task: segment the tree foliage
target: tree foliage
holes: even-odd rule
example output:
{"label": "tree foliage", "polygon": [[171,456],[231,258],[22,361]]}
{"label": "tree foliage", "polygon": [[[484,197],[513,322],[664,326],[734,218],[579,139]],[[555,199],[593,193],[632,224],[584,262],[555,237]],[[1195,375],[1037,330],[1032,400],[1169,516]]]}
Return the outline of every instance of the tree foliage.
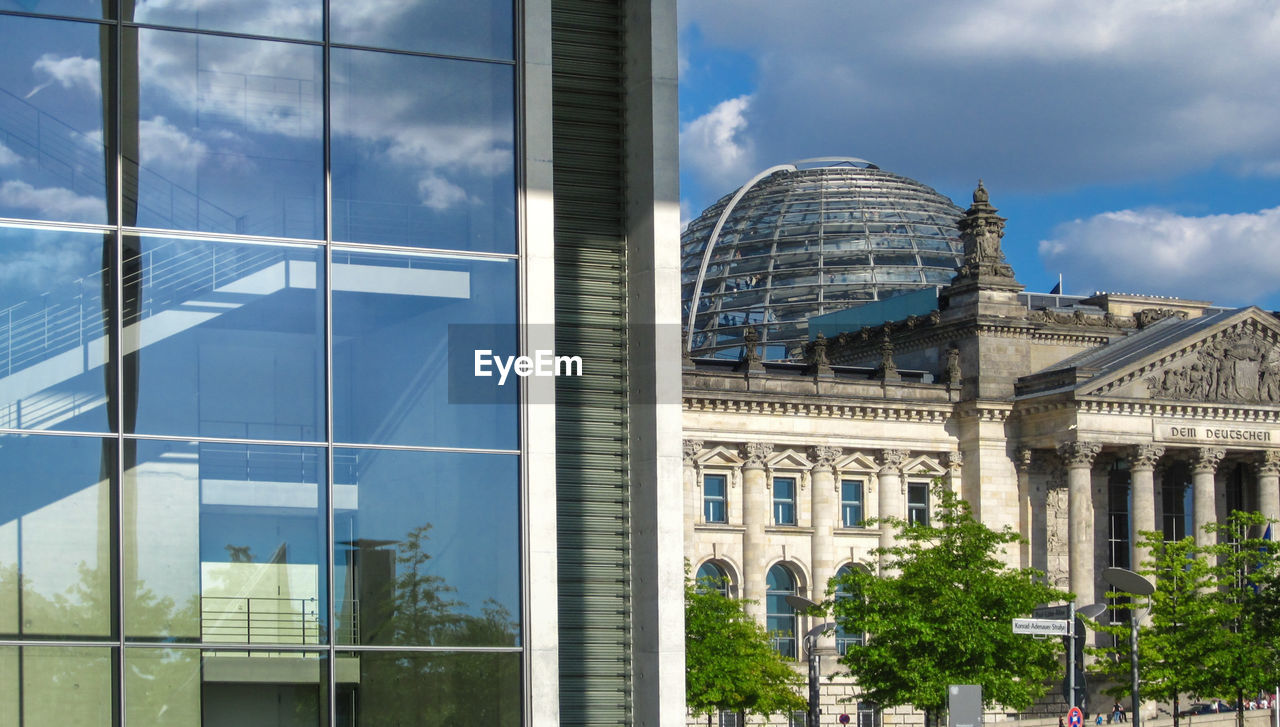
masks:
{"label": "tree foliage", "polygon": [[713,713],[718,710],[742,711],[759,715],[767,715],[805,709],[806,701],[798,695],[804,681],[790,663],[773,649],[768,632],[745,611],[745,601],[730,598],[711,588],[700,587],[690,580],[686,580],[685,592],[686,644],[686,696],[689,709],[696,715]]}
{"label": "tree foliage", "polygon": [[884,707],[912,705],[936,716],[947,705],[949,684],[980,684],[985,704],[1025,708],[1046,692],[1050,678],[1059,672],[1059,641],[1012,633],[1011,618],[1027,616],[1037,605],[1068,600],[1068,594],[1045,584],[1041,571],[1009,568],[1000,558],[1004,547],[1021,540],[1009,527],[997,532],[974,519],[968,504],[947,490],[934,485],[939,504],[933,524],[925,526],[890,520],[899,532],[895,545],[875,551],[886,556],[888,575],[878,576],[855,570],[837,584],[853,597],[836,598],[832,606],[836,621],[844,631],[869,635],[864,646],[850,648],[840,661],[856,679],[866,698]]}

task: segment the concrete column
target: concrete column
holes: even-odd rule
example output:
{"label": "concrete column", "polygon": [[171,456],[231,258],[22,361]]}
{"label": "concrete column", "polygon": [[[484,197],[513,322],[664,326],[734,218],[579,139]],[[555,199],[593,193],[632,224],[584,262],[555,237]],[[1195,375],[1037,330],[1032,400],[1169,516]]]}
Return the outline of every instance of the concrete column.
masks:
{"label": "concrete column", "polygon": [[1129,456],[1131,479],[1131,510],[1130,514],[1133,534],[1132,551],[1132,570],[1139,570],[1150,556],[1149,549],[1137,546],[1142,538],[1140,532],[1157,530],[1155,506],[1156,502],[1154,478],[1154,469],[1159,459],[1164,453],[1164,447],[1152,445],[1136,445]]}
{"label": "concrete column", "polygon": [[1097,601],[1094,568],[1094,504],[1092,500],[1091,468],[1094,459],[1101,450],[1101,445],[1087,442],[1069,442],[1059,445],[1058,452],[1065,466],[1068,491],[1068,516],[1070,588],[1079,604],[1090,604]]}
{"label": "concrete column", "polygon": [[[1259,510],[1264,517],[1274,520],[1280,520],[1280,450],[1267,450],[1258,459],[1258,472],[1257,481]],[[1273,529],[1273,540],[1278,535]]]}
{"label": "concrete column", "polygon": [[765,443],[749,443],[742,446],[740,452],[745,461],[742,467],[742,493],[744,508],[743,522],[744,526],[742,574],[742,598],[757,602],[748,607],[761,624],[765,622],[766,575],[764,570],[765,556],[765,528],[769,521],[769,489],[766,476],[765,459],[772,453],[773,445]]}
{"label": "concrete column", "polygon": [[701,521],[701,485],[696,457],[703,447],[703,441],[685,439],[683,444],[684,508],[684,556],[692,564],[696,557],[694,541],[695,533],[694,524]]}
{"label": "concrete column", "polygon": [[[892,518],[898,521],[904,520],[906,516],[905,499],[905,487],[902,477],[901,469],[910,453],[906,450],[882,450],[881,458],[877,481],[879,513],[880,548],[889,547],[894,544],[896,531],[894,524],[887,522],[884,518]],[[887,556],[881,554],[880,559],[881,572],[885,572]]]}
{"label": "concrete column", "polygon": [[1214,536],[1204,531],[1205,525],[1217,521],[1215,475],[1217,467],[1225,453],[1224,448],[1212,447],[1203,447],[1196,449],[1193,458],[1193,501],[1194,507],[1193,516],[1194,538],[1197,545],[1202,546],[1212,544]]}
{"label": "concrete column", "polygon": [[839,447],[821,446],[810,449],[810,458],[815,463],[811,471],[811,519],[813,530],[811,560],[813,583],[811,599],[820,602],[826,597],[827,583],[835,574],[835,550],[833,532],[838,519],[837,494],[839,487],[833,463],[843,454]]}
{"label": "concrete column", "polygon": [[1031,555],[1033,551],[1033,534],[1032,521],[1033,511],[1031,499],[1030,473],[1032,458],[1032,450],[1024,447],[1017,450],[1015,458],[1015,465],[1017,473],[1018,501],[1018,531],[1024,540],[1019,546],[1019,567],[1024,568],[1031,567]]}

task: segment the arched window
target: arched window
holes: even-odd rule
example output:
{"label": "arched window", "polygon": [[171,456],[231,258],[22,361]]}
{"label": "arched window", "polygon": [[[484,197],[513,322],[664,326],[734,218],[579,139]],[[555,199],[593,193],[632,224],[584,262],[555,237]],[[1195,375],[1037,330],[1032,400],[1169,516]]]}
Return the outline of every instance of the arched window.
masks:
{"label": "arched window", "polygon": [[785,600],[786,595],[796,595],[796,580],[788,568],[780,564],[774,566],[768,571],[766,600],[767,608],[767,630],[771,633],[773,646],[779,654],[796,659],[796,621],[794,609]]}
{"label": "arched window", "polygon": [[727,574],[721,567],[713,562],[709,561],[699,567],[695,578],[698,590],[702,592],[716,591],[727,597],[730,597],[729,580]]}
{"label": "arched window", "polygon": [[[836,631],[836,647],[838,654],[844,655],[850,646],[862,646],[865,642],[865,635],[860,632],[850,632],[838,627]],[[853,593],[846,584],[840,583],[835,592],[835,599],[839,600],[854,597]],[[853,566],[845,565],[840,568],[836,575],[837,581],[853,572]]]}

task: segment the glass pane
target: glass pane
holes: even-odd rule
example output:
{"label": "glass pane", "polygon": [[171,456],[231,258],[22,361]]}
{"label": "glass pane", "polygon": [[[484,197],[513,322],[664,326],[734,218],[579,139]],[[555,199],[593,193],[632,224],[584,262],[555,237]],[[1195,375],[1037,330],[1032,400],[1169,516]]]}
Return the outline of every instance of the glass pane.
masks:
{"label": "glass pane", "polygon": [[153,727],[191,727],[195,725],[236,725],[242,727],[304,727],[328,724],[328,677],[327,660],[324,654],[308,652],[243,652],[182,649],[132,648],[125,651],[125,700],[128,723]]}
{"label": "glass pane", "polygon": [[511,646],[520,644],[519,495],[519,459],[511,455],[343,449],[335,450],[334,528],[336,623],[337,642],[341,644]]}
{"label": "glass pane", "polygon": [[704,494],[708,497],[724,498],[725,493],[725,488],[726,478],[722,475],[707,475],[704,479]]}
{"label": "glass pane", "polygon": [[126,368],[125,392],[136,392],[136,422],[128,431],[153,434],[309,441],[324,438],[324,383],[323,254],[320,248],[260,245],[161,238],[126,237],[126,329],[124,353],[134,364]]}
{"label": "glass pane", "polygon": [[471,0],[465,3],[449,3],[426,0],[345,0],[331,4],[332,41],[336,43],[474,57],[513,59],[513,10],[511,0]]}
{"label": "glass pane", "polygon": [[456,403],[450,396],[448,357],[450,324],[499,325],[499,348],[516,349],[515,263],[507,260],[485,260],[431,256],[389,255],[335,251],[333,259],[333,382],[335,439],[341,442],[513,449],[517,446],[516,386],[503,387],[499,404]]}
{"label": "glass pane", "polygon": [[114,440],[74,437],[0,435],[0,472],[6,473],[0,488],[0,638],[101,638],[113,635],[115,619],[111,595],[113,552],[110,523],[113,518]]}
{"label": "glass pane", "polygon": [[104,260],[115,259],[110,234],[0,227],[0,428],[102,432],[110,431],[109,397],[114,401],[115,381],[104,365],[109,356],[110,323],[103,308]]}
{"label": "glass pane", "polygon": [[0,725],[20,725],[24,727],[110,727],[115,724],[114,708],[117,703],[113,681],[114,648],[105,647],[25,647],[3,646],[0,650]]}
{"label": "glass pane", "polygon": [[397,244],[419,247],[510,253],[515,251],[515,215],[513,70],[511,66],[340,49],[332,50],[332,126],[333,234],[335,240]]}
{"label": "glass pane", "polygon": [[122,137],[137,136],[137,154],[124,150],[126,181],[136,177],[136,189],[126,189],[123,224],[172,229],[308,238],[322,238],[323,174],[321,48],[304,45],[163,31],[125,29],[125,40],[139,45],[138,109],[132,114],[123,109]]}
{"label": "glass pane", "polygon": [[379,725],[413,725],[417,727],[452,727],[458,725],[521,725],[520,653],[432,653],[382,652],[338,653],[336,665],[336,724],[357,727]]}
{"label": "glass pane", "polygon": [[326,643],[327,629],[325,517],[325,455],[323,449],[141,440],[137,445],[136,463],[125,472],[124,583],[126,635],[133,638],[172,641],[302,645]]}
{"label": "glass pane", "polygon": [[[0,16],[0,87],[0,216],[69,222],[106,223],[109,219],[104,138],[108,137],[105,131],[100,63],[111,32],[94,24]],[[97,14],[102,6],[93,2],[88,8]],[[13,4],[8,0],[0,0],[0,8]]]}
{"label": "glass pane", "polygon": [[222,0],[218,2],[173,2],[169,0],[135,0],[133,19],[140,23],[301,39],[320,40],[322,33],[322,0]]}

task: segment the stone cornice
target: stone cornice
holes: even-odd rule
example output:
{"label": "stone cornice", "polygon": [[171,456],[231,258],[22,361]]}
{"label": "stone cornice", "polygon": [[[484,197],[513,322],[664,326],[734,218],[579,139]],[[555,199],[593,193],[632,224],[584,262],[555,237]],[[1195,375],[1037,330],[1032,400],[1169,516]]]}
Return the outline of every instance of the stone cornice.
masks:
{"label": "stone cornice", "polygon": [[853,401],[845,403],[807,401],[799,397],[786,399],[735,397],[726,392],[713,395],[687,394],[683,397],[683,409],[687,412],[743,413],[752,414],[798,416],[879,421],[895,421],[937,424],[945,423],[952,415],[952,408],[950,404],[924,405],[890,402],[863,402]]}
{"label": "stone cornice", "polygon": [[981,422],[1003,422],[1009,419],[1013,411],[1013,404],[1000,402],[974,402],[965,402],[957,408],[956,415],[960,417],[978,417]]}
{"label": "stone cornice", "polygon": [[828,357],[841,363],[878,361],[880,337],[886,325],[892,330],[895,353],[899,354],[943,346],[952,341],[976,335],[1022,340],[1028,339],[1057,345],[1096,346],[1106,344],[1124,330],[1092,324],[1071,324],[1032,322],[1025,321],[1013,323],[997,318],[982,318],[942,323],[935,322],[930,316],[906,319],[843,334],[828,340]]}
{"label": "stone cornice", "polygon": [[1261,408],[1256,406],[1195,403],[1150,402],[1137,400],[1101,400],[1089,399],[1075,402],[1075,410],[1081,413],[1122,415],[1146,417],[1173,418],[1234,422],[1280,423],[1280,407]]}

